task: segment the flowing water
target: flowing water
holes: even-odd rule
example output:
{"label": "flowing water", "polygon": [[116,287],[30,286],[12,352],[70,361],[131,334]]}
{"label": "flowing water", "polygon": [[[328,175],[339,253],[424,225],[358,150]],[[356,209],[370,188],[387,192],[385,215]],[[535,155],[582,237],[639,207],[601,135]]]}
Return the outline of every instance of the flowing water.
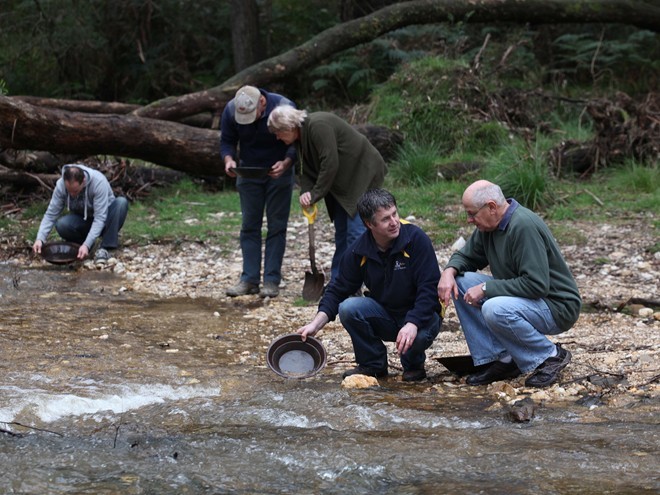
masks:
{"label": "flowing water", "polygon": [[233,301],[162,299],[121,290],[121,279],[108,273],[49,266],[33,270],[0,264],[0,429],[0,492],[46,494],[298,494],[397,494],[660,493],[660,416],[657,401],[636,401],[627,408],[612,409],[567,403],[545,405],[529,423],[514,423],[481,387],[433,387],[428,384],[403,384],[397,379],[384,380],[380,389],[347,390],[340,387],[342,370],[329,366],[312,379],[286,381],[265,366],[265,352],[271,339],[292,329],[265,329],[263,324],[243,317],[251,308]]}

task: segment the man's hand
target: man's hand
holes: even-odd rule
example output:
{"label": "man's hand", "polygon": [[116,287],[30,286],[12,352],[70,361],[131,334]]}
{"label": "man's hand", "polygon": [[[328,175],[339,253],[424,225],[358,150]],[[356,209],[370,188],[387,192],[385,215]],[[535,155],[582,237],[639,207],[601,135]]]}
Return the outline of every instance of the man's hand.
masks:
{"label": "man's hand", "polygon": [[400,329],[397,337],[396,344],[397,351],[400,356],[409,350],[408,349],[412,346],[415,339],[417,335],[417,327],[415,324],[408,322]]}
{"label": "man's hand", "polygon": [[225,172],[228,176],[232,177],[236,177],[236,173],[232,170],[237,166],[236,162],[232,159],[230,158],[225,161]]}
{"label": "man's hand", "polygon": [[448,268],[443,271],[438,286],[438,297],[445,307],[448,307],[453,295],[454,300],[459,294],[457,285],[455,281],[456,270],[453,268]]}
{"label": "man's hand", "polygon": [[325,326],[329,320],[328,316],[323,312],[319,311],[311,322],[295,331],[302,336],[302,340],[305,341],[307,336],[314,336],[319,330]]}
{"label": "man's hand", "polygon": [[482,289],[484,283],[480,283],[477,285],[469,288],[466,292],[464,296],[464,300],[467,304],[472,306],[479,307],[482,300],[484,299],[485,295],[484,291]]}
{"label": "man's hand", "polygon": [[43,244],[41,240],[38,240],[34,242],[33,247],[33,252],[36,254],[41,254]]}
{"label": "man's hand", "polygon": [[78,251],[77,258],[77,259],[82,260],[86,258],[89,254],[89,250],[85,244],[81,245]]}
{"label": "man's hand", "polygon": [[280,177],[285,172],[289,169],[292,161],[288,158],[281,161],[276,162],[271,168],[269,174],[270,178],[276,179]]}
{"label": "man's hand", "polygon": [[311,194],[310,192],[306,192],[301,195],[300,196],[299,201],[302,207],[308,207],[312,205],[311,198]]}

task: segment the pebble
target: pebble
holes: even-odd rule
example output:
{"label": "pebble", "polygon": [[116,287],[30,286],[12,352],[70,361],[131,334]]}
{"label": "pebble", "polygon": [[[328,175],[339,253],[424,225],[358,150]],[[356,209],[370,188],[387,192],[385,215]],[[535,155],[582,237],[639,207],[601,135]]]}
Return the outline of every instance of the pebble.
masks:
{"label": "pebble", "polygon": [[640,309],[639,308],[638,314],[639,316],[644,317],[649,317],[653,315],[654,313],[653,309],[652,308],[644,307]]}

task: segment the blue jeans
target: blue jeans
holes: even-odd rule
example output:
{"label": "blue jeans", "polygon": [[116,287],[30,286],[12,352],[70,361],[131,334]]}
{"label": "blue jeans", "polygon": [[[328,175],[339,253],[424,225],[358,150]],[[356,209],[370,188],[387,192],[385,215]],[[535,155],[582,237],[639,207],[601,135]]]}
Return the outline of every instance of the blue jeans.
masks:
{"label": "blue jeans", "polygon": [[489,275],[469,272],[455,278],[459,291],[459,297],[454,301],[457,314],[475,365],[481,365],[495,361],[509,354],[524,374],[533,370],[554,353],[555,345],[545,335],[557,335],[562,332],[557,326],[546,302],[542,299],[529,299],[520,297],[500,296],[483,299],[481,307],[468,305],[462,297],[469,288],[493,279]]}
{"label": "blue jeans", "polygon": [[[115,198],[109,206],[104,228],[101,234],[102,239],[100,247],[104,249],[116,249],[119,244],[118,235],[126,219],[129,204],[127,199],[121,196]],[[93,218],[90,214],[86,220],[80,214],[74,213],[70,213],[59,218],[56,222],[55,227],[59,235],[67,241],[83,244],[89,232],[93,222]]]}
{"label": "blue jeans", "polygon": [[[348,332],[352,340],[356,361],[360,365],[382,370],[388,368],[387,349],[383,341],[396,342],[399,331],[405,323],[405,315],[394,317],[387,312],[385,308],[376,301],[368,297],[350,297],[342,302],[339,307],[339,317],[342,324]],[[417,336],[408,351],[400,357],[404,371],[422,369],[426,358],[425,350],[429,348],[440,331],[441,321],[438,314],[434,314],[429,324],[422,328],[418,328]]]}
{"label": "blue jeans", "polygon": [[240,280],[258,285],[260,281],[262,254],[262,229],[264,210],[265,209],[267,221],[267,232],[265,244],[264,274],[263,278],[264,282],[271,282],[279,285],[281,278],[281,267],[285,251],[287,226],[290,211],[293,186],[293,175],[289,173],[278,178],[248,179],[238,178],[236,183],[239,194],[242,214],[242,225],[240,235],[240,243],[243,259],[243,269]]}
{"label": "blue jeans", "polygon": [[335,228],[335,252],[333,256],[331,267],[331,278],[335,279],[338,275],[341,259],[344,254],[360,235],[366,231],[366,227],[358,214],[352,217],[337,203],[334,213],[334,217],[333,221]]}

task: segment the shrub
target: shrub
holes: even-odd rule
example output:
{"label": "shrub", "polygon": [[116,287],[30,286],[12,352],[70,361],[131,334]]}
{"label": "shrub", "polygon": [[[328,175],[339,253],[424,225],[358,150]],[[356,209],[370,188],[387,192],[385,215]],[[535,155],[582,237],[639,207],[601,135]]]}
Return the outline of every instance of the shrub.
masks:
{"label": "shrub", "polygon": [[431,183],[437,180],[437,166],[439,159],[438,147],[432,143],[426,144],[420,144],[410,141],[406,141],[399,151],[396,158],[390,165],[388,173],[393,183],[399,185],[423,185]]}
{"label": "shrub", "polygon": [[496,155],[490,158],[491,163],[487,170],[488,175],[492,176],[491,179],[499,185],[507,197],[513,197],[521,204],[533,210],[542,209],[552,204],[552,180],[549,173],[545,154],[540,148],[538,141],[533,152],[528,151],[527,144],[521,140],[517,140],[512,145],[505,147]]}

